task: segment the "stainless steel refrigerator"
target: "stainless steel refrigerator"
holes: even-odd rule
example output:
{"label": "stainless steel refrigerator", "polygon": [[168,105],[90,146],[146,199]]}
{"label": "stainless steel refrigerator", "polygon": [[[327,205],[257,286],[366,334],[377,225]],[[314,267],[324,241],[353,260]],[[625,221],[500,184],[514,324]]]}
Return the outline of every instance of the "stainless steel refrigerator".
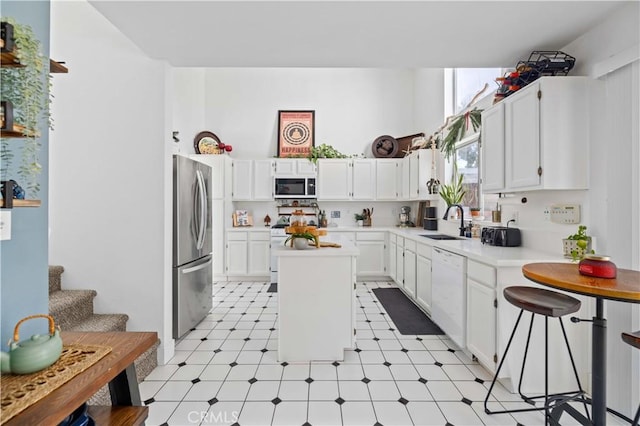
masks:
{"label": "stainless steel refrigerator", "polygon": [[211,206],[212,170],[210,166],[179,155],[173,155],[173,310],[173,338],[179,338],[201,321],[212,309],[212,229]]}

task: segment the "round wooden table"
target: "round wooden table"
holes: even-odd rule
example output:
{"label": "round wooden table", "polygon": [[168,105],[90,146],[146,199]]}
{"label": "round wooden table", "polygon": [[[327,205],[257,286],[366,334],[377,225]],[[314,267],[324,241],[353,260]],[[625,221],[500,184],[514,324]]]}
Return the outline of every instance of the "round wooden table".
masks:
{"label": "round wooden table", "polygon": [[[640,303],[640,271],[618,269],[616,278],[608,279],[585,276],[579,273],[577,264],[563,263],[531,263],[523,266],[522,270],[525,277],[534,282],[552,288],[596,298],[596,314],[593,318],[592,328],[592,420],[594,425],[606,425],[606,320],[604,316],[604,299],[633,303]],[[582,423],[587,424],[583,417]]]}

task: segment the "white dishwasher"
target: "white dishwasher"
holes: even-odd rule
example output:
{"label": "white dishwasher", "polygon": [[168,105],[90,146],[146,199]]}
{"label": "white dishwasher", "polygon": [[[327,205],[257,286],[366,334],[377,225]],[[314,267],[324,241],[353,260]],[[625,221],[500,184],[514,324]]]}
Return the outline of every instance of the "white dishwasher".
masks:
{"label": "white dishwasher", "polygon": [[461,348],[466,348],[466,257],[434,247],[432,255],[432,306],[431,313],[433,321]]}

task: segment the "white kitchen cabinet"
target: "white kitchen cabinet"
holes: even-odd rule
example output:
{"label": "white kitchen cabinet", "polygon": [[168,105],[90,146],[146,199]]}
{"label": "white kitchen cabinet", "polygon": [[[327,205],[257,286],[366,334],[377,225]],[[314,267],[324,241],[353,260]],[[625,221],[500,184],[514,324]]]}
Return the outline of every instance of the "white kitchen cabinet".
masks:
{"label": "white kitchen cabinet", "polygon": [[225,274],[225,238],[224,231],[225,205],[226,201],[214,199],[212,202],[212,242],[213,264],[213,271],[214,279],[218,279]]}
{"label": "white kitchen cabinet", "polygon": [[306,176],[316,176],[317,172],[316,165],[307,159],[275,159],[275,175],[279,177]]}
{"label": "white kitchen cabinet", "polygon": [[248,260],[247,251],[248,237],[247,232],[237,232],[227,232],[226,255],[226,271],[227,275],[247,275],[248,267]]}
{"label": "white kitchen cabinet", "polygon": [[270,232],[249,232],[248,251],[248,275],[270,275]]}
{"label": "white kitchen cabinet", "polygon": [[404,264],[403,286],[407,294],[411,299],[415,300],[416,296],[416,241],[405,239],[404,258],[403,256]]}
{"label": "white kitchen cabinet", "polygon": [[468,259],[467,266],[467,331],[466,340],[467,348],[478,360],[484,366],[492,372],[497,368],[496,327],[497,310],[496,295],[496,268]]}
{"label": "white kitchen cabinet", "polygon": [[[483,192],[509,192],[539,190],[565,190],[588,189],[588,160],[586,147],[589,141],[588,125],[589,119],[588,84],[600,84],[585,77],[542,77],[484,112],[483,117],[483,156],[486,165],[483,169]],[[503,134],[499,131],[500,108],[504,109]],[[501,143],[504,143],[504,161],[500,161]],[[504,185],[500,187],[499,180],[504,172]]]}
{"label": "white kitchen cabinet", "polygon": [[353,178],[352,169],[352,160],[348,159],[318,159],[318,165],[317,200],[350,200],[352,196],[352,182]]}
{"label": "white kitchen cabinet", "polygon": [[233,170],[232,201],[262,201],[273,200],[273,160],[233,160]]}
{"label": "white kitchen cabinet", "polygon": [[401,184],[401,160],[397,159],[378,159],[376,162],[376,200],[383,201],[398,200]]}
{"label": "white kitchen cabinet", "polygon": [[481,143],[481,157],[482,165],[481,170],[482,188],[484,192],[491,192],[504,190],[505,184],[505,170],[504,166],[505,162],[504,117],[504,103],[501,102],[495,106],[482,112]]}
{"label": "white kitchen cabinet", "polygon": [[270,273],[270,234],[268,230],[252,231],[227,231],[226,272],[227,276],[268,276]]}
{"label": "white kitchen cabinet", "polygon": [[[408,157],[409,161],[409,200],[423,200],[438,199],[438,194],[428,194],[427,182],[433,177],[438,177],[432,175],[433,164],[432,164],[433,151],[429,149],[421,149],[412,152]],[[436,170],[442,170],[438,163],[438,158],[433,159],[435,162]]]}
{"label": "white kitchen cabinet", "polygon": [[232,167],[232,178],[233,182],[232,187],[232,200],[237,201],[251,201],[252,197],[253,169],[252,160],[233,160]]}
{"label": "white kitchen cabinet", "polygon": [[410,180],[411,176],[410,171],[410,162],[409,157],[404,157],[400,163],[401,167],[401,180],[400,178],[401,185],[400,198],[402,201],[406,201],[410,199]]}
{"label": "white kitchen cabinet", "polygon": [[356,245],[359,249],[360,253],[357,259],[357,276],[382,276],[386,275],[386,251],[385,232],[356,232]]}
{"label": "white kitchen cabinet", "polygon": [[396,238],[395,234],[391,234],[390,237],[388,256],[389,262],[389,275],[394,282],[397,283],[397,260],[396,255],[397,249]]}
{"label": "white kitchen cabinet", "polygon": [[416,301],[423,309],[429,313],[431,312],[431,246],[424,244],[417,244],[416,263]]}
{"label": "white kitchen cabinet", "polygon": [[396,269],[395,282],[398,286],[403,287],[404,279],[404,237],[397,237],[396,244],[396,250],[395,254],[396,260]]}
{"label": "white kitchen cabinet", "polygon": [[374,200],[376,195],[376,160],[372,159],[354,159],[352,162],[352,169],[353,173],[352,182],[352,200]]}
{"label": "white kitchen cabinet", "polygon": [[257,201],[272,201],[274,196],[273,192],[274,188],[273,175],[273,160],[253,160],[253,177],[252,200]]}

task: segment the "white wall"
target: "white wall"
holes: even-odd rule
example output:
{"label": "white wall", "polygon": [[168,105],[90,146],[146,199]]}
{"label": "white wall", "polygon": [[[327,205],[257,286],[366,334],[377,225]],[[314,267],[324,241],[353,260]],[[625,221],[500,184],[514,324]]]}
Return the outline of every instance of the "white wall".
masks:
{"label": "white wall", "polygon": [[[594,115],[601,118],[589,122],[592,136],[590,174],[591,187],[589,191],[591,223],[594,233],[600,237],[599,244],[603,252],[609,254],[619,267],[640,270],[640,182],[638,171],[640,167],[639,73],[640,31],[640,3],[632,2],[605,19],[597,26],[562,49],[581,59],[576,68],[577,72],[584,75],[596,75],[603,84],[599,102],[593,102]],[[605,306],[608,323],[607,379],[608,405],[617,410],[631,416],[640,400],[640,353],[620,341],[620,332],[640,329],[640,306],[616,302],[607,302]],[[634,52],[635,62],[627,66],[620,58],[628,58],[628,52]],[[612,71],[601,76],[602,71]],[[612,64],[623,67],[617,69]]]}
{"label": "white wall", "polygon": [[200,132],[205,130],[205,69],[201,68],[172,68],[171,84],[173,89],[173,96],[170,103],[173,114],[172,121],[173,125],[172,130],[179,132],[178,138],[180,142],[171,144],[173,153],[194,154],[194,138]]}
{"label": "white wall", "polygon": [[167,222],[167,170],[168,146],[166,130],[165,65],[144,55],[87,2],[52,2],[51,57],[66,61],[70,72],[57,78],[54,85],[55,99],[51,107],[56,129],[50,133],[50,264],[64,265],[63,287],[67,289],[91,288],[98,291],[94,307],[97,313],[126,313],[130,316],[127,329],[157,331],[162,342],[159,359],[170,355],[163,350],[174,346],[166,324],[171,314],[164,311],[170,274],[166,253],[170,253]]}
{"label": "white wall", "polygon": [[425,130],[413,124],[414,71],[408,70],[382,69],[328,69],[262,68],[206,69],[206,127],[217,135],[224,143],[233,145],[233,158],[267,158],[277,155],[277,110],[315,110],[315,145],[328,144],[346,154],[364,154],[371,158],[371,144],[379,135],[405,136]]}

